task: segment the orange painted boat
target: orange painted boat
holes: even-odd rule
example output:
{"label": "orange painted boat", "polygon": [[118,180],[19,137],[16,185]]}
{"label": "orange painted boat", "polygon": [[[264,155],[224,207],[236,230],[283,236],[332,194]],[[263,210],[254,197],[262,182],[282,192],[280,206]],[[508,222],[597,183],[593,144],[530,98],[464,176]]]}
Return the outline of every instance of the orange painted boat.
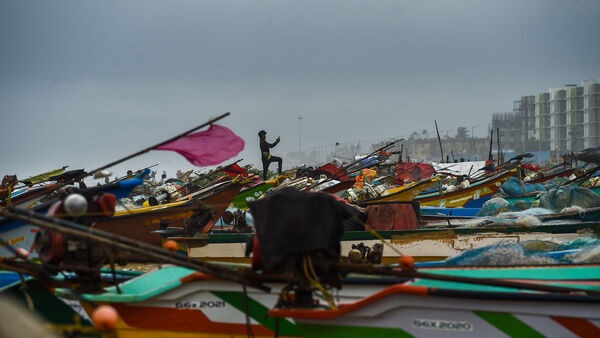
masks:
{"label": "orange painted boat", "polygon": [[197,192],[176,202],[130,210],[117,211],[113,217],[96,221],[91,227],[96,229],[137,240],[151,245],[161,245],[164,240],[163,236],[155,231],[171,227],[183,227],[192,236],[197,232],[208,232],[225,211],[233,199],[239,192],[242,186],[236,182],[228,181],[216,184],[202,191]]}
{"label": "orange painted boat", "polygon": [[[112,333],[116,337],[183,337],[312,337],[316,338],[347,337],[426,337],[436,336],[485,337],[513,336],[526,337],[596,337],[600,331],[600,303],[597,276],[600,266],[596,265],[567,265],[488,267],[419,267],[416,272],[422,276],[417,278],[351,275],[342,280],[343,286],[334,295],[327,291],[313,290],[304,304],[293,296],[300,296],[299,290],[291,291],[286,284],[274,281],[267,284],[272,291],[266,292],[219,279],[207,274],[176,266],[164,266],[116,286],[108,287],[101,293],[78,295],[82,305],[90,317],[100,305],[110,305],[119,314]],[[63,298],[71,298],[75,295],[69,289],[57,289],[56,293]]]}

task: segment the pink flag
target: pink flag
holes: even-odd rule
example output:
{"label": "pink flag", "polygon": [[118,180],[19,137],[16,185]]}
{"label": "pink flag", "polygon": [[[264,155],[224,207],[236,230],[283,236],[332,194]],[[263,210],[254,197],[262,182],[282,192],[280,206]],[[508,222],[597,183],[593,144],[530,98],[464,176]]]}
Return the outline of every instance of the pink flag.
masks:
{"label": "pink flag", "polygon": [[205,166],[216,165],[238,154],[244,147],[244,140],[225,127],[213,123],[208,130],[194,133],[186,135],[173,141],[154,148],[157,150],[168,150],[175,151],[182,155],[191,163],[196,166]]}

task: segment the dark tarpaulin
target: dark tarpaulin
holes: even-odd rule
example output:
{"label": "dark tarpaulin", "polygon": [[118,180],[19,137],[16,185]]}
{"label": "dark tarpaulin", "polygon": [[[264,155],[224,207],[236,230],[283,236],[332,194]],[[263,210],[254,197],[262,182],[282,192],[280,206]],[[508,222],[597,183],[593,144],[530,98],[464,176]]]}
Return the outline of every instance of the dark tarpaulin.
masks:
{"label": "dark tarpaulin", "polygon": [[329,178],[341,181],[342,182],[352,180],[343,168],[340,168],[331,163],[329,163],[314,169],[310,168],[300,169],[299,168],[296,174],[296,177],[306,176],[310,177],[314,179],[319,179],[322,174]]}
{"label": "dark tarpaulin", "polygon": [[343,231],[344,214],[348,214],[338,200],[328,194],[319,192],[305,192],[290,188],[284,188],[263,199],[248,203],[251,212],[254,218],[255,227],[260,247],[263,265],[266,270],[271,270],[288,257],[298,254],[316,251],[334,252],[339,256],[340,250],[340,241]]}

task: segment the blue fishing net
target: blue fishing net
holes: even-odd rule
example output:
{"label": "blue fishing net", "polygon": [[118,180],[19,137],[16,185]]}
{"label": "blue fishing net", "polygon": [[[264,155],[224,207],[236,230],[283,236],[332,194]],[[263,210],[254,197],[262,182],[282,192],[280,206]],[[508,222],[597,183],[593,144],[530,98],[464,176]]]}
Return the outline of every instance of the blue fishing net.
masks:
{"label": "blue fishing net", "polygon": [[502,193],[509,197],[515,197],[523,195],[531,194],[537,192],[544,192],[548,189],[542,184],[538,183],[521,183],[517,177],[511,177],[503,183],[500,189]]}
{"label": "blue fishing net", "polygon": [[593,246],[597,246],[600,245],[600,241],[598,238],[592,237],[582,237],[572,241],[566,242],[559,245],[556,250],[567,250],[580,249]]}
{"label": "blue fishing net", "polygon": [[449,266],[465,266],[469,265],[478,266],[534,265],[553,264],[592,263],[596,263],[600,262],[600,240],[595,237],[582,237],[569,242],[561,243],[544,240],[531,240],[520,242],[515,242],[505,241],[492,245],[465,251],[457,255],[440,262],[432,262],[424,263],[424,265]]}
{"label": "blue fishing net", "polygon": [[495,216],[501,213],[511,212],[515,212],[528,209],[532,206],[531,203],[527,202],[523,200],[518,201],[512,204],[507,202],[505,199],[496,197],[487,201],[477,213],[476,216]]}
{"label": "blue fishing net", "polygon": [[556,243],[546,243],[541,241],[537,243],[531,243],[501,242],[494,245],[468,250],[456,256],[451,257],[445,260],[443,265],[450,266],[478,265],[485,266],[524,265],[556,264],[561,263],[566,263],[565,259],[555,258],[546,253],[557,247]]}
{"label": "blue fishing net", "polygon": [[546,191],[556,188],[558,188],[566,184],[569,180],[568,178],[563,177],[559,177],[547,181],[543,183],[543,184],[546,189]]}

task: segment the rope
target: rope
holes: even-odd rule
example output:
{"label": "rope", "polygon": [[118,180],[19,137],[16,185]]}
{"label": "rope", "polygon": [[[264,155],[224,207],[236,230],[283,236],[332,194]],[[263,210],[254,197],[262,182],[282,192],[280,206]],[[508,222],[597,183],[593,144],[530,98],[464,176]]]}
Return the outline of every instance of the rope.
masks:
{"label": "rope", "polygon": [[361,223],[362,223],[366,230],[367,230],[375,237],[380,240],[380,242],[384,245],[388,247],[393,251],[400,256],[404,256],[404,254],[399,250],[393,246],[392,247],[391,242],[387,242],[376,230],[371,228],[364,222],[357,217],[353,216],[354,219]]}
{"label": "rope", "polygon": [[247,287],[245,282],[242,282],[243,291],[244,297],[244,308],[245,316],[247,331],[247,337],[252,338],[256,337],[254,335],[250,317],[249,314],[249,305],[248,298]]}
{"label": "rope", "polygon": [[307,278],[313,285],[317,289],[322,293],[324,299],[329,305],[333,309],[337,309],[337,306],[335,305],[334,298],[330,292],[325,289],[322,284],[318,281],[318,277],[316,273],[310,256],[303,256],[303,264],[304,272]]}

